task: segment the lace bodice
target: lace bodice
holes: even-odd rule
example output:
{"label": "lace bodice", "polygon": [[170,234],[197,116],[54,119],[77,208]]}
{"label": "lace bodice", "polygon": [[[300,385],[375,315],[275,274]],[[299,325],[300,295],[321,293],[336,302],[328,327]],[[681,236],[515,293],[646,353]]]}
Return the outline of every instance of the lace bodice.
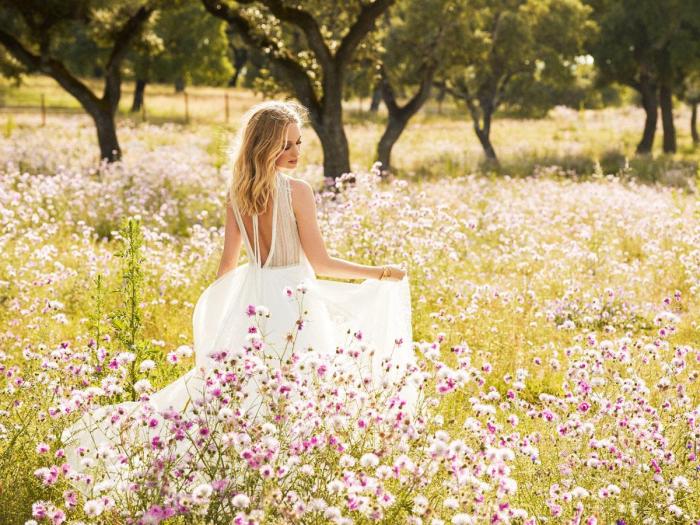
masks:
{"label": "lace bodice", "polygon": [[260,238],[258,214],[252,217],[253,233],[252,231],[253,242],[251,242],[240,213],[235,203],[232,206],[237,223],[243,237],[249,261],[259,267],[265,268],[270,267],[281,267],[299,264],[301,260],[301,245],[298,232],[297,225],[292,206],[290,179],[278,170],[276,178],[277,183],[273,192],[272,227],[271,234],[263,237],[270,239],[270,246],[265,261],[261,261]]}

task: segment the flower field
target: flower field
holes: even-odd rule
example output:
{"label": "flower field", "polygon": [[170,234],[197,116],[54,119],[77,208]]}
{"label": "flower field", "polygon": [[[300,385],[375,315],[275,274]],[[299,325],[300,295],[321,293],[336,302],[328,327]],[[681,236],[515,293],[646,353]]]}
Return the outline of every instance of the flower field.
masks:
{"label": "flower field", "polygon": [[[215,278],[223,241],[223,201],[228,169],[221,152],[227,140],[176,125],[123,127],[119,134],[127,154],[118,165],[93,165],[94,129],[82,121],[67,119],[60,125],[11,129],[0,138],[0,524],[406,523],[411,524],[683,524],[700,522],[700,208],[693,184],[649,185],[623,175],[576,176],[558,167],[539,168],[528,178],[471,174],[382,180],[371,170],[357,172],[354,187],[340,181],[341,193],[318,191],[319,222],[330,254],[366,264],[406,263],[412,294],[414,343],[421,367],[403,379],[423,389],[418,413],[408,414],[390,384],[368,389],[343,375],[332,360],[319,355],[310,359],[313,381],[303,383],[255,356],[264,342],[265,305],[250,305],[251,347],[221,352],[221,367],[205,379],[205,400],[187,414],[155,414],[148,408],[148,394],[192,369],[192,310],[199,295]],[[97,406],[129,401],[134,411],[110,415],[112,425],[124,433],[123,447],[85,451],[82,474],[68,467],[61,433],[84,412],[97,413]],[[250,366],[267,388],[272,413],[257,422],[235,416],[236,398]],[[347,355],[369,351],[357,332],[348,336]],[[296,173],[319,187],[323,176],[315,165]],[[304,287],[279,291],[298,298],[303,313]],[[300,394],[308,403],[295,405],[283,393]]]}

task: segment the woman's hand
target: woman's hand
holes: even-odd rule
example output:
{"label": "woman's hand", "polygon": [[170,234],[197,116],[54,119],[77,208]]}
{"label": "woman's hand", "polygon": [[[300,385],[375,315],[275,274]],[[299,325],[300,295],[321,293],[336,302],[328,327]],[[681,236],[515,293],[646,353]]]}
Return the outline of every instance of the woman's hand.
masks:
{"label": "woman's hand", "polygon": [[381,281],[399,281],[403,279],[406,274],[406,271],[400,267],[395,265],[387,265],[391,270],[391,276],[385,276]]}

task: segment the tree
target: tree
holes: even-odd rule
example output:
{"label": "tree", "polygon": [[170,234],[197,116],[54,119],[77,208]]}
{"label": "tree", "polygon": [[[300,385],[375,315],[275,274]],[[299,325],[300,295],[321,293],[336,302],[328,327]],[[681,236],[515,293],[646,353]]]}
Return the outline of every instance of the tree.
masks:
{"label": "tree", "polygon": [[230,87],[236,87],[244,67],[248,61],[249,57],[249,49],[244,43],[240,43],[234,30],[229,26],[227,26],[226,33],[228,41],[229,58],[233,65],[233,73],[229,80],[228,85]]}
{"label": "tree", "polygon": [[692,141],[694,146],[700,145],[700,136],[698,133],[697,123],[698,105],[700,102],[700,70],[696,70],[686,76],[684,83],[682,96],[685,101],[691,107],[690,128]]}
{"label": "tree", "polygon": [[[436,74],[447,64],[451,54],[452,44],[456,31],[460,30],[457,13],[458,3],[452,0],[409,0],[398,3],[392,11],[384,41],[384,50],[379,67],[379,91],[388,111],[387,123],[377,147],[377,160],[381,162],[383,170],[391,170],[391,151],[409,121],[420,109],[428,99]],[[404,104],[400,105],[398,97],[410,97]],[[413,96],[405,95],[415,85]]]}
{"label": "tree", "polygon": [[[574,59],[582,50],[584,33],[594,30],[588,18],[590,9],[577,0],[461,0],[470,8],[461,10],[461,38],[453,43],[456,50],[455,59],[449,71],[439,83],[453,98],[465,104],[473,123],[473,127],[488,161],[497,163],[496,152],[490,140],[492,118],[496,110],[503,104],[520,102],[528,87],[542,83],[573,83]],[[509,89],[516,84],[519,89]]]}
{"label": "tree", "polygon": [[[112,2],[106,8],[103,2],[86,0],[5,0],[0,7],[0,44],[28,71],[36,71],[51,76],[67,91],[78,100],[95,122],[101,157],[113,161],[119,158],[121,154],[116,132],[115,116],[121,93],[121,66],[129,47],[155,9],[154,5],[132,1]],[[102,51],[92,58],[103,63],[104,85],[100,98],[65,65],[64,45],[74,39],[76,34],[89,33]]]}
{"label": "tree", "polygon": [[601,30],[590,44],[590,50],[593,55],[603,82],[618,82],[632,87],[639,93],[645,113],[645,123],[642,137],[636,148],[637,154],[651,153],[660,109],[664,134],[663,141],[663,151],[676,152],[676,135],[673,119],[672,95],[693,63],[697,63],[698,51],[700,44],[700,8],[696,0],[674,0],[663,2],[652,0],[587,0],[594,9],[594,16]]}
{"label": "tree", "polygon": [[210,13],[228,22],[248,45],[260,48],[268,55],[270,63],[269,77],[279,88],[291,93],[308,109],[312,127],[320,138],[324,156],[324,171],[327,177],[337,177],[350,171],[349,147],[343,125],[342,95],[346,71],[354,55],[379,18],[395,0],[375,0],[369,3],[354,2],[330,3],[320,0],[305,2],[303,8],[286,4],[281,0],[240,0],[234,5],[221,0],[201,0]]}
{"label": "tree", "polygon": [[226,23],[210,16],[199,2],[190,2],[179,0],[166,10],[159,11],[152,19],[149,29],[132,49],[128,56],[129,63],[132,65],[137,82],[132,109],[137,111],[143,98],[143,93],[148,82],[173,83],[176,87],[176,91],[183,91],[187,84],[224,85],[229,79],[233,72],[228,56],[228,40],[226,34]]}
{"label": "tree", "polygon": [[131,67],[132,72],[135,82],[135,87],[130,112],[139,112],[143,106],[146,86],[151,81],[156,57],[165,52],[164,44],[162,38],[156,34],[154,27],[154,21],[155,15],[148,22],[149,29],[143,31],[140,38],[135,41],[128,56],[128,62]]}

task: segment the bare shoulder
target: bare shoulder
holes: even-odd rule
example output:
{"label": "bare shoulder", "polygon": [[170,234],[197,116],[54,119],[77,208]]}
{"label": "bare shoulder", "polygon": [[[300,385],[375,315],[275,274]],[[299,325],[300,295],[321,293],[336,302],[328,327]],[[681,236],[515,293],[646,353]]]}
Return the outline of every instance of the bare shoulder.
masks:
{"label": "bare shoulder", "polygon": [[289,176],[290,185],[292,189],[292,191],[296,191],[300,192],[305,191],[313,191],[312,186],[306,180]]}
{"label": "bare shoulder", "polygon": [[292,202],[292,206],[296,214],[297,213],[308,208],[309,200],[314,201],[314,192],[312,186],[306,181],[300,178],[288,177],[290,183]]}

